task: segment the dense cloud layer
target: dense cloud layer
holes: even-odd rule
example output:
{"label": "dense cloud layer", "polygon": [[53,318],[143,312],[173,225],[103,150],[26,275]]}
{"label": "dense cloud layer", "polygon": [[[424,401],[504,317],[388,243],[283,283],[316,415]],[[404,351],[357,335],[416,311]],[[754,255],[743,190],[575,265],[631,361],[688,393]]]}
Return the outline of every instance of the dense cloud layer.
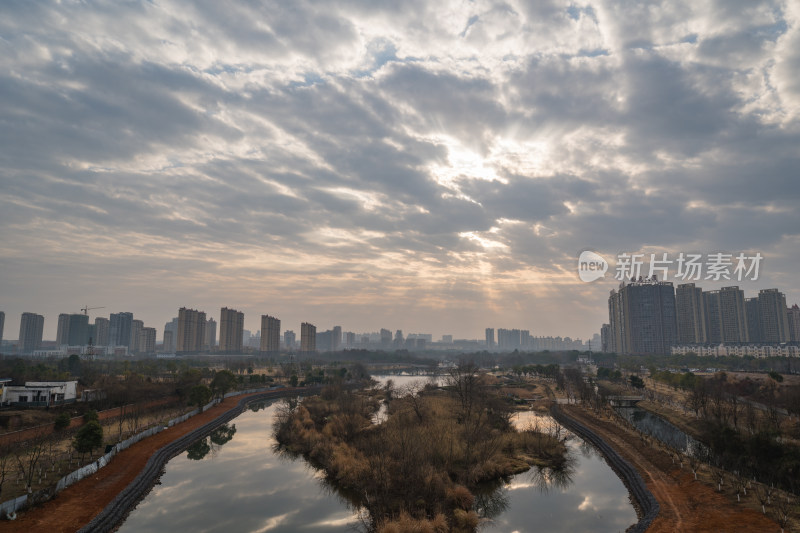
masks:
{"label": "dense cloud layer", "polygon": [[218,2],[5,2],[0,8],[0,219],[0,273],[7,338],[15,338],[19,312],[46,313],[46,337],[54,337],[56,313],[75,311],[85,303],[134,312],[156,328],[185,305],[216,313],[223,304],[246,311],[246,326],[255,330],[262,312],[282,316],[285,329],[298,329],[300,320],[361,331],[384,327],[479,338],[483,327],[525,327],[537,334],[588,336],[605,320],[606,296],[614,280],[582,285],[575,273],[575,257],[586,248],[614,257],[618,252],[759,251],[766,256],[762,278],[745,288],[781,287],[792,303],[800,297],[793,274],[800,259],[797,170],[800,166],[800,11],[795,3],[717,0],[705,2],[382,2],[353,0],[349,2],[266,2],[232,6]]}

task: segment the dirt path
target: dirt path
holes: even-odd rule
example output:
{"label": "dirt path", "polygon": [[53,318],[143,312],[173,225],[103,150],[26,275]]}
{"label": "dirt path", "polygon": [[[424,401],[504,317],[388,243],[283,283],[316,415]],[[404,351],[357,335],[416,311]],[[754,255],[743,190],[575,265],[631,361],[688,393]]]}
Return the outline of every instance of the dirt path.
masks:
{"label": "dirt path", "polygon": [[659,503],[661,511],[647,533],[671,533],[676,531],[699,532],[780,532],[778,525],[760,513],[737,505],[701,482],[696,481],[686,465],[681,470],[666,453],[653,448],[642,440],[636,432],[622,428],[606,420],[599,419],[593,414],[579,407],[563,405],[562,410],[595,432],[636,468]]}
{"label": "dirt path", "polygon": [[100,469],[95,475],[86,478],[59,493],[54,499],[25,512],[19,512],[16,521],[0,520],[0,532],[21,532],[32,533],[75,532],[87,523],[96,515],[123,489],[131,482],[144,467],[150,456],[161,447],[214,419],[237,405],[244,396],[234,396],[226,399],[220,404],[183,422],[139,442],[121,452],[105,467]]}

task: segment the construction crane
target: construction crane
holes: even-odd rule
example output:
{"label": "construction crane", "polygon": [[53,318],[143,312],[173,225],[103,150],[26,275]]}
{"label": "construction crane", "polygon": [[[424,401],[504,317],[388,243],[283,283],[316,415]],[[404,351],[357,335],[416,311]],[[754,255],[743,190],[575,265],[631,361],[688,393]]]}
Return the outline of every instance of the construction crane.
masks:
{"label": "construction crane", "polygon": [[[89,337],[88,342],[87,351],[87,355],[90,359],[94,359],[94,345],[92,337]],[[102,309],[106,306],[93,307],[89,307],[87,305],[80,309],[86,317],[88,315],[88,310]]]}

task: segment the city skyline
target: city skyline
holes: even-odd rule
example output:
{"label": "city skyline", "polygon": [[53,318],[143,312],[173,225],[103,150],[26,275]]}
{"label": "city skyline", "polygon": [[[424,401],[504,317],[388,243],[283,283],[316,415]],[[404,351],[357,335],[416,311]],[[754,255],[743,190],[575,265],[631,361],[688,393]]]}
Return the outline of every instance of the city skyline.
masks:
{"label": "city skyline", "polygon": [[[577,255],[588,249],[608,258],[623,253],[761,253],[760,279],[737,284],[749,294],[762,287],[781,287],[789,304],[800,301],[795,265],[800,264],[800,184],[795,176],[800,163],[800,5],[780,0],[739,3],[666,1],[645,5],[608,1],[520,3],[452,2],[287,4],[266,2],[257,6],[186,5],[165,1],[102,4],[26,2],[0,5],[2,110],[0,139],[0,280],[5,339],[16,336],[23,311],[46,316],[44,337],[56,338],[58,314],[76,314],[85,305],[128,311],[159,332],[181,304],[215,315],[222,303],[245,313],[248,329],[257,330],[259,316],[267,311],[298,331],[302,322],[372,331],[398,324],[406,331],[438,331],[459,338],[482,338],[486,326],[535,330],[549,335],[590,338],[607,319],[607,293],[618,284],[611,276],[586,284],[577,275]],[[732,282],[700,280],[706,290],[718,290]]]}
{"label": "city skyline", "polygon": [[[637,342],[655,342],[648,338],[623,340],[615,323],[623,319],[623,314],[638,318],[641,314],[627,303],[622,304],[623,291],[635,287],[670,286],[672,303],[668,312],[673,330],[664,340],[654,341],[661,346],[701,344],[740,343],[777,343],[795,341],[800,334],[791,334],[800,329],[800,311],[797,304],[789,302],[780,288],[757,288],[757,294],[748,297],[738,285],[716,289],[713,283],[702,286],[696,283],[673,284],[648,277],[623,281],[611,291],[611,297],[607,299],[606,314],[596,330],[585,337],[553,334],[530,326],[503,328],[495,323],[481,332],[460,336],[429,329],[416,330],[403,328],[396,330],[395,339],[405,331],[408,337],[422,335],[432,341],[453,339],[483,342],[488,347],[529,346],[532,338],[561,338],[596,343],[597,337],[617,331],[610,345],[622,347],[624,352],[653,352],[652,348],[633,349]],[[166,321],[164,328],[148,326],[131,312],[110,313],[108,319],[97,315],[92,324],[89,314],[62,313],[58,314],[56,345],[80,345],[65,340],[91,336],[96,346],[127,346],[134,352],[141,342],[164,344],[164,351],[177,351],[177,335],[180,315],[185,311],[202,315],[203,329],[193,334],[200,336],[193,346],[205,349],[215,346],[217,321],[203,310],[180,308],[177,316]],[[243,331],[258,338],[265,329],[272,333],[260,340],[261,351],[275,351],[276,338],[283,336],[280,317],[259,314],[257,324],[248,330],[247,313],[223,306],[220,310],[220,321],[228,329],[218,347],[225,352],[238,352],[247,342],[242,343]],[[338,330],[338,341],[353,346],[355,342],[345,343],[344,334],[359,336],[371,334],[386,338],[385,344],[392,344],[392,331],[383,327],[376,329],[365,328],[361,325],[343,328],[340,324],[348,318],[339,316],[332,330],[322,331],[323,336]],[[645,296],[644,308],[663,308],[661,303],[653,304],[652,296]],[[780,321],[762,321],[762,317],[781,316]],[[141,337],[142,329],[153,330],[147,332],[147,337]],[[40,326],[43,330],[47,320],[44,316]],[[0,310],[0,318],[5,322],[5,314]],[[53,342],[44,335],[42,341]],[[662,318],[649,317],[656,319],[660,325]],[[326,349],[337,349],[334,344]]]}
{"label": "city skyline", "polygon": [[737,354],[770,353],[758,347],[783,345],[793,355],[797,355],[800,344],[800,308],[795,304],[789,307],[784,293],[776,288],[761,289],[756,297],[746,298],[744,291],[737,286],[726,286],[719,290],[705,290],[694,283],[679,284],[676,289],[671,281],[660,281],[654,276],[649,278],[638,278],[621,282],[618,288],[611,290],[608,300],[608,322],[603,324],[601,332],[602,351],[626,354],[660,354],[680,352],[687,353],[695,347],[704,347],[703,352],[709,354],[716,347],[732,346]]}

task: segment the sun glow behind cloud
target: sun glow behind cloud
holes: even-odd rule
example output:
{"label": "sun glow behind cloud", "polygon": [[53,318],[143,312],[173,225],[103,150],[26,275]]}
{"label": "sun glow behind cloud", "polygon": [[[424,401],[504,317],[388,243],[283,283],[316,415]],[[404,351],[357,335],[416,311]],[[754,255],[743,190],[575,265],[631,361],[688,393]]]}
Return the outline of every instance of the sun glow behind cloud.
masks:
{"label": "sun glow behind cloud", "polygon": [[0,62],[4,92],[2,150],[0,273],[9,331],[13,331],[12,315],[35,309],[51,318],[87,298],[134,311],[156,327],[183,305],[212,309],[227,305],[242,308],[250,318],[269,311],[290,324],[306,320],[360,330],[392,326],[475,337],[488,325],[524,326],[539,332],[586,337],[605,319],[605,293],[614,284],[581,286],[571,263],[579,250],[699,249],[758,248],[774,259],[765,283],[787,280],[799,257],[784,248],[798,236],[796,167],[800,109],[798,7],[768,0],[737,9],[710,2],[664,2],[645,8],[610,2],[569,3],[417,2],[410,8],[357,3],[334,4],[190,5],[164,1],[126,4],[22,4],[0,7]]}

